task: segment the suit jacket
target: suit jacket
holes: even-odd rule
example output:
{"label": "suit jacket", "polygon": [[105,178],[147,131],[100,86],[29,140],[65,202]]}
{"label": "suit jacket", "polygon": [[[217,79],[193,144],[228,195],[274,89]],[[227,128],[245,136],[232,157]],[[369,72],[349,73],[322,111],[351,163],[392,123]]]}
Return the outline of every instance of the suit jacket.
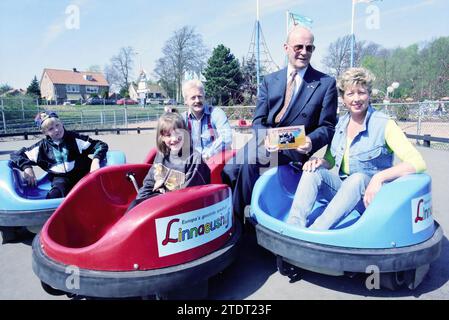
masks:
{"label": "suit jacket", "polygon": [[[287,67],[278,71],[265,76],[263,81],[259,88],[259,92],[254,119],[253,120],[253,127],[256,131],[263,132],[268,128],[301,125],[305,125],[306,135],[310,137],[312,141],[312,154],[331,142],[334,133],[335,125],[337,121],[336,116],[338,98],[335,79],[332,77],[314,69],[309,65],[297,94],[293,97],[287,110],[279,123],[275,124],[274,120],[284,103],[287,80]],[[308,158],[294,150],[279,151],[294,161],[303,161]]]}

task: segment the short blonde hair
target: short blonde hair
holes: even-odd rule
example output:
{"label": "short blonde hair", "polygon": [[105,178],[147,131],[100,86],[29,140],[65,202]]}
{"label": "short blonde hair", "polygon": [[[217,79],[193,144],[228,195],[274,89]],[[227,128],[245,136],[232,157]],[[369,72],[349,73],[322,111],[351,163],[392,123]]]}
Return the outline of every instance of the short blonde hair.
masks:
{"label": "short blonde hair", "polygon": [[158,121],[157,128],[157,134],[156,138],[157,142],[157,150],[167,156],[170,152],[170,149],[168,148],[163,140],[163,134],[176,129],[182,129],[184,135],[184,142],[188,135],[187,132],[185,123],[180,114],[176,112],[166,112],[161,115]]}
{"label": "short blonde hair", "polygon": [[200,80],[194,79],[193,79],[185,82],[182,87],[182,93],[185,100],[187,99],[187,92],[192,88],[197,88],[201,90],[204,96],[205,92],[204,86],[203,84]]}
{"label": "short blonde hair", "polygon": [[58,123],[62,124],[62,122],[59,118],[55,117],[49,117],[42,122],[41,127],[41,131],[45,134],[47,130],[50,126],[55,124]]}
{"label": "short blonde hair", "polygon": [[370,71],[364,68],[348,68],[344,73],[340,75],[337,81],[337,86],[340,96],[343,96],[344,92],[350,87],[357,85],[362,85],[368,90],[369,94],[371,94],[373,83],[376,77]]}

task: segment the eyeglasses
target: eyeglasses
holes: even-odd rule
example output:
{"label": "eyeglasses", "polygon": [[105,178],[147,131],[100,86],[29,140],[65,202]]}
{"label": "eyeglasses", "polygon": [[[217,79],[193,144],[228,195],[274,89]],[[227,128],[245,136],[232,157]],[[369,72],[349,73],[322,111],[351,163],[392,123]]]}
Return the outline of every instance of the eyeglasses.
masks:
{"label": "eyeglasses", "polygon": [[293,46],[287,45],[292,48],[295,53],[297,53],[301,51],[305,48],[305,49],[308,53],[312,53],[315,49],[315,46],[313,45],[306,45],[301,44]]}

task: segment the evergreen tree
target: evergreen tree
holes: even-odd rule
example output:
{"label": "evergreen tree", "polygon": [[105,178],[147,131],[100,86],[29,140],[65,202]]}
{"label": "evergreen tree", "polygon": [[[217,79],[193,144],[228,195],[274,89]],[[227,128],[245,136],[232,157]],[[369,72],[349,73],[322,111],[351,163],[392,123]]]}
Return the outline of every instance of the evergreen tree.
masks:
{"label": "evergreen tree", "polygon": [[241,68],[242,76],[243,80],[241,86],[241,90],[245,100],[245,104],[248,105],[255,104],[255,98],[257,94],[257,78],[256,61],[254,56],[247,60],[242,59],[242,64]]}
{"label": "evergreen tree", "polygon": [[238,103],[242,101],[242,96],[240,89],[243,79],[239,62],[230,51],[230,49],[221,44],[214,49],[211,57],[208,61],[208,64],[205,70],[204,75],[207,81],[205,85],[206,91],[206,95],[213,100],[213,103],[218,103],[224,105],[228,105],[231,103]]}
{"label": "evergreen tree", "polygon": [[3,93],[9,92],[7,91],[14,89],[11,86],[5,83],[6,84],[1,84],[0,87],[0,95],[5,94]]}
{"label": "evergreen tree", "polygon": [[130,97],[129,92],[129,88],[127,87],[122,87],[119,92],[119,95],[124,98],[128,98]]}
{"label": "evergreen tree", "polygon": [[27,94],[30,95],[35,96],[39,98],[41,98],[41,95],[39,83],[36,76],[35,76],[31,82],[27,89]]}

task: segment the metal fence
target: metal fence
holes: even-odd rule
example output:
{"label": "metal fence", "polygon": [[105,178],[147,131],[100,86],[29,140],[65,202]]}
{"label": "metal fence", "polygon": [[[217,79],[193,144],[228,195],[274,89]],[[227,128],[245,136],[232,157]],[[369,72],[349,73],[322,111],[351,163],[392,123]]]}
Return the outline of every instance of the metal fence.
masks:
{"label": "metal fence", "polygon": [[[33,120],[38,112],[46,110],[56,111],[63,120],[66,127],[72,130],[89,129],[124,128],[148,125],[148,121],[155,121],[164,111],[164,106],[146,106],[132,105],[124,107],[116,105],[74,106],[55,106],[39,105],[38,100],[28,99],[2,99],[0,101],[0,133],[8,134],[39,130]],[[374,107],[386,113],[394,119],[406,134],[417,136],[429,135],[433,137],[449,139],[449,101],[426,101],[422,102],[379,104],[373,104]],[[242,119],[250,120],[254,116],[255,106],[227,106],[221,108],[225,111],[230,121],[235,125],[237,120]],[[449,150],[449,143],[441,142],[432,142],[431,146],[436,149]],[[339,111],[340,116],[346,112],[344,107],[340,106]],[[185,110],[184,106],[175,107],[181,112]],[[422,144],[421,140],[414,138],[414,142]]]}
{"label": "metal fence", "polygon": [[[384,112],[394,119],[403,131],[409,136],[413,136],[412,141],[419,145],[429,145],[433,148],[443,150],[449,150],[449,143],[443,141],[449,138],[449,101],[425,101],[425,102],[377,104],[372,104],[376,109]],[[254,113],[255,107],[223,107],[230,120],[245,119],[251,119]],[[347,112],[344,106],[340,105],[338,112],[340,116]],[[426,136],[426,139],[420,138],[416,138],[416,136],[422,137]],[[433,140],[443,140],[441,141],[431,141]]]}
{"label": "metal fence", "polygon": [[27,99],[0,99],[0,133],[6,134],[37,130],[39,129],[36,124],[34,119],[39,112],[48,111],[55,111],[63,121],[65,126],[70,130],[74,130],[94,128],[103,129],[108,128],[127,127],[156,120],[164,111],[164,106],[147,106],[143,107],[138,105],[121,106],[117,105],[71,106],[39,105],[37,100]]}
{"label": "metal fence", "polygon": [[[379,104],[373,104],[374,107],[386,113],[395,120],[402,130],[409,136],[428,136],[438,138],[449,139],[449,102],[445,101],[424,101],[426,102],[414,103],[401,103]],[[445,150],[449,150],[449,143],[443,142],[432,142],[431,147],[436,149]],[[428,142],[416,138],[412,139],[417,145],[424,144],[428,145]]]}

